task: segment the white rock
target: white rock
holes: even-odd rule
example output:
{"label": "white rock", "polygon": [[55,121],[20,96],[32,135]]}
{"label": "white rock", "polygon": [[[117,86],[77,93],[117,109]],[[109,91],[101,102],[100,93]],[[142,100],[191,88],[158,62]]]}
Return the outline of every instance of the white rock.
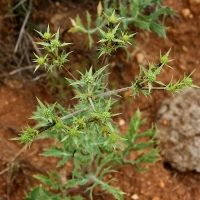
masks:
{"label": "white rock", "polygon": [[136,194],[133,194],[131,197],[131,199],[136,200],[140,199],[138,198],[140,197]]}
{"label": "white rock", "polygon": [[[159,132],[158,137],[160,141],[161,149],[161,153],[166,161],[170,163],[172,167],[176,168],[180,171],[197,170],[195,171],[200,172],[200,90],[196,89],[188,89],[183,92],[179,94],[174,97],[163,102],[160,108],[157,113],[157,118],[156,122]],[[163,120],[167,120],[167,125],[163,125]],[[165,112],[162,111],[165,110]]]}

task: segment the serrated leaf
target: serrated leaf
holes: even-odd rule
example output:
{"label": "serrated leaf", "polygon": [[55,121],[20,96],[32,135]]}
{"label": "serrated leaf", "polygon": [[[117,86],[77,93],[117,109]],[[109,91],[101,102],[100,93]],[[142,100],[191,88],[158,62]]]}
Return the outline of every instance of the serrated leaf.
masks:
{"label": "serrated leaf", "polygon": [[51,187],[52,186],[52,182],[47,176],[40,174],[36,175],[34,175],[34,179],[35,178],[39,180],[43,183]]}
{"label": "serrated leaf", "polygon": [[136,161],[139,163],[153,163],[157,162],[160,158],[159,157],[159,150],[157,149],[152,149],[149,153],[145,153],[141,156],[143,157],[141,157]]}
{"label": "serrated leaf", "polygon": [[26,195],[26,200],[71,200],[71,198],[67,197],[62,197],[62,198],[55,194],[52,194],[40,186],[38,187],[37,187],[32,190],[36,195],[36,193],[34,192],[38,192],[37,193],[36,197],[34,194],[33,196],[31,191],[31,195],[29,197],[27,196]]}
{"label": "serrated leaf", "polygon": [[[57,167],[61,167],[62,165],[66,164],[69,158],[68,156],[63,156],[62,160],[59,161],[57,165]],[[73,154],[72,155],[70,158],[72,158]]]}
{"label": "serrated leaf", "polygon": [[110,64],[108,64],[104,66],[95,72],[93,76],[95,78],[101,74],[108,66]]}
{"label": "serrated leaf", "polygon": [[49,148],[45,149],[45,152],[40,155],[47,156],[47,157],[49,156],[60,157],[64,156],[70,158],[71,158],[73,154],[70,152],[65,152],[62,148],[54,147],[53,148]]}
{"label": "serrated leaf", "polygon": [[132,18],[134,19],[132,20],[136,20],[138,15],[139,7],[138,9],[138,4],[136,2],[132,2],[131,7],[131,13],[130,13]]}
{"label": "serrated leaf", "polygon": [[151,137],[155,135],[156,134],[154,130],[154,127],[150,128],[152,129],[147,130],[147,131],[136,135],[136,140],[137,138],[146,137]]}
{"label": "serrated leaf", "polygon": [[52,45],[46,42],[37,42],[37,44],[38,44],[45,47],[50,47]]}
{"label": "serrated leaf", "polygon": [[40,186],[37,187],[32,190],[31,190],[29,198],[28,196],[26,196],[26,200],[38,200],[38,195],[40,191]]}
{"label": "serrated leaf", "polygon": [[[115,199],[119,200],[123,200],[124,199],[123,196],[125,193],[119,189],[110,185],[106,182],[102,181],[102,180],[95,177],[94,178],[95,185],[98,185],[96,184],[100,185],[103,190],[105,190],[111,194],[115,197]],[[90,192],[90,196],[92,200],[92,196],[93,186],[89,187],[87,190],[91,191]]]}
{"label": "serrated leaf", "polygon": [[55,35],[55,39],[58,40],[59,40],[59,31],[60,33],[59,27]]}
{"label": "serrated leaf", "polygon": [[143,123],[140,122],[141,116],[141,111],[140,113],[139,108],[136,112],[135,116],[131,119],[130,124],[129,131],[130,135],[133,135],[137,133],[139,126],[143,124],[145,121],[141,122]]}
{"label": "serrated leaf", "polygon": [[76,17],[76,21],[77,25],[80,25],[78,26],[83,27],[82,21],[80,17],[79,16],[78,14]]}
{"label": "serrated leaf", "polygon": [[135,26],[136,26],[144,30],[148,30],[149,32],[150,28],[149,26],[151,25],[149,23],[144,21],[138,20],[134,20],[134,22]]}
{"label": "serrated leaf", "polygon": [[104,37],[106,33],[101,29],[99,27],[98,29],[102,35]]}
{"label": "serrated leaf", "polygon": [[90,179],[91,178],[86,178],[82,177],[82,179],[73,179],[69,180],[65,185],[64,183],[64,187],[69,188],[74,187],[80,185],[85,185]]}
{"label": "serrated leaf", "polygon": [[166,32],[167,28],[160,25],[154,22],[153,21],[150,25],[150,29],[154,31],[159,35],[165,38],[166,38]]}
{"label": "serrated leaf", "polygon": [[147,0],[143,1],[138,1],[139,3],[139,10],[142,11],[145,7],[146,9],[146,5],[147,6],[154,0]]}
{"label": "serrated leaf", "polygon": [[105,110],[107,113],[110,109],[111,103],[111,99],[109,99],[107,104],[105,108]]}
{"label": "serrated leaf", "polygon": [[153,12],[153,13],[148,16],[148,17],[151,21],[155,21],[159,16],[164,14],[165,10],[165,8],[161,8],[156,10]]}
{"label": "serrated leaf", "polygon": [[47,107],[36,97],[37,100],[39,104],[42,109],[46,109]]}
{"label": "serrated leaf", "polygon": [[127,8],[120,2],[119,6],[120,14],[122,17],[126,17],[127,13]]}
{"label": "serrated leaf", "polygon": [[87,11],[86,10],[87,22],[88,29],[90,29],[91,25],[91,16],[89,12]]}

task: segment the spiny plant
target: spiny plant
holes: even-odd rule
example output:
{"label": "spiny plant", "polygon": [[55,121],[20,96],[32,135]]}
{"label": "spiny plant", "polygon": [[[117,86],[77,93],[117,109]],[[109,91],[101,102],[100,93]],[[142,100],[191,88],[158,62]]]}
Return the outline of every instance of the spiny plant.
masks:
{"label": "spiny plant", "polygon": [[[129,25],[133,25],[139,28],[150,32],[151,31],[155,32],[162,37],[166,37],[166,29],[167,29],[164,25],[164,23],[166,16],[171,16],[175,14],[175,12],[166,6],[162,5],[162,0],[125,0],[121,1],[117,0],[104,0],[102,4],[100,0],[97,9],[97,15],[93,16],[88,12],[86,12],[86,23],[85,25],[79,15],[77,15],[76,19],[70,19],[73,27],[68,31],[73,33],[80,32],[84,34],[88,37],[88,44],[90,48],[92,48],[95,40],[93,36],[100,32],[98,28],[102,28],[106,25],[107,21],[107,17],[111,15],[114,9],[118,15],[122,17],[120,21],[124,31],[128,30]],[[60,85],[60,89],[59,93],[65,94],[66,89],[66,85],[62,82],[56,77],[52,74],[47,76],[53,80],[54,84]],[[129,37],[130,41],[133,45],[134,43],[133,37]],[[125,49],[127,55],[129,58],[129,50]],[[103,9],[105,14],[106,15],[102,15]],[[59,72],[56,73],[61,76]],[[53,82],[51,85],[53,89]]]}
{"label": "spiny plant", "polygon": [[[122,0],[124,1],[118,0],[104,0],[102,5],[100,1],[97,7],[97,15],[95,20],[92,21],[95,23],[91,23],[92,19],[94,19],[89,12],[86,12],[86,19],[87,23],[85,26],[82,22],[81,18],[77,15],[76,19],[71,19],[72,27],[68,32],[81,32],[88,35],[89,43],[89,47],[92,47],[93,41],[92,35],[98,31],[97,27],[101,28],[104,27],[107,22],[107,16],[110,16],[114,8],[121,18],[122,16],[121,22],[123,26],[123,30],[127,30],[128,26],[131,24],[143,30],[152,31],[158,34],[159,36],[166,37],[166,29],[167,29],[164,25],[164,23],[166,16],[170,16],[175,15],[175,12],[166,6],[162,5],[163,0]],[[105,15],[102,15],[102,11],[104,11]]]}
{"label": "spiny plant", "polygon": [[[78,103],[71,109],[67,110],[58,103],[52,105],[44,104],[38,98],[39,107],[31,118],[38,121],[37,128],[32,128],[29,126],[21,131],[20,136],[12,140],[18,140],[29,147],[36,138],[41,139],[52,138],[56,141],[54,145],[46,149],[42,155],[47,157],[52,156],[60,158],[57,167],[63,166],[68,162],[73,162],[72,176],[64,184],[61,180],[60,174],[56,171],[51,171],[46,175],[35,175],[35,177],[48,187],[38,186],[32,190],[30,194],[25,196],[27,200],[39,200],[46,199],[61,200],[93,198],[95,188],[97,187],[113,195],[115,199],[122,200],[125,193],[111,184],[114,179],[109,180],[104,177],[109,173],[117,173],[117,166],[128,164],[132,165],[139,170],[145,170],[140,163],[155,163],[159,158],[158,149],[155,147],[157,143],[156,137],[157,131],[153,126],[148,130],[139,134],[139,128],[145,123],[145,119],[142,120],[139,109],[130,121],[130,126],[127,134],[121,134],[113,119],[119,113],[112,113],[112,107],[116,100],[114,97],[119,93],[124,91],[131,90],[134,97],[142,93],[150,96],[152,91],[160,89],[169,91],[173,93],[188,87],[198,87],[193,82],[190,75],[175,83],[172,81],[166,85],[162,82],[157,80],[157,76],[161,73],[163,67],[168,66],[170,50],[164,55],[160,55],[160,62],[156,65],[150,62],[148,68],[140,66],[140,72],[138,78],[128,87],[110,91],[104,80],[108,74],[104,71],[109,67],[105,63],[107,58],[112,52],[118,48],[126,48],[130,44],[129,40],[135,35],[121,31],[120,27],[122,18],[116,17],[115,11],[110,15],[104,14],[108,21],[102,30],[100,27],[99,31],[102,37],[99,41],[101,45],[99,57],[102,59],[99,69],[95,71],[92,67],[84,73],[79,72],[81,77],[78,81],[64,65],[70,53],[61,50],[70,43],[62,43],[59,39],[59,29],[55,34],[51,34],[49,25],[45,34],[37,31],[43,40],[42,42],[38,42],[46,53],[41,57],[35,54],[36,70],[41,67],[45,67],[50,74],[55,67],[64,71],[68,77],[66,79],[74,89],[76,94],[74,98],[78,99]],[[135,160],[131,160],[130,152],[142,150],[143,154]],[[147,137],[150,139],[146,142],[137,142],[140,137]],[[76,195],[70,196],[73,191]]]}

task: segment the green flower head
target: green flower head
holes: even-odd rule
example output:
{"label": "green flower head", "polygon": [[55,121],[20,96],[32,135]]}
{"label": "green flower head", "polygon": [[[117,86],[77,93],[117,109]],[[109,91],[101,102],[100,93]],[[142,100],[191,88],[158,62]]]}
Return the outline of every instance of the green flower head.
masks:
{"label": "green flower head", "polygon": [[37,55],[34,53],[34,54],[36,58],[37,59],[33,59],[33,62],[37,63],[37,66],[35,67],[34,74],[35,72],[40,66],[44,66],[45,68],[47,66],[48,58],[47,59],[48,54],[43,57],[41,57]]}
{"label": "green flower head", "polygon": [[36,136],[37,136],[38,132],[37,130],[33,129],[29,126],[28,125],[26,130],[21,129],[23,130],[21,131],[22,133],[20,135],[20,139],[21,143],[26,143],[24,144],[31,143],[32,143]]}
{"label": "green flower head", "polygon": [[50,31],[49,25],[48,24],[47,31],[43,34],[40,32],[36,30],[35,30],[39,35],[41,38],[42,39],[48,40],[52,38],[54,35],[55,34],[51,34]]}
{"label": "green flower head", "polygon": [[122,18],[117,18],[115,15],[115,9],[112,14],[110,15],[112,16],[107,16],[104,12],[104,14],[108,20],[109,23],[114,24],[118,23]]}

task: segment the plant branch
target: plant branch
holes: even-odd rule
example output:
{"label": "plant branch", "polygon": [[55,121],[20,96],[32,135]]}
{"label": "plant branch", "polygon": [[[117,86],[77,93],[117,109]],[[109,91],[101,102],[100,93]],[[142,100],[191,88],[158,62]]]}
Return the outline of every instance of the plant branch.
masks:
{"label": "plant branch", "polygon": [[[151,90],[165,90],[165,87],[152,87]],[[142,87],[142,89],[144,89],[148,90],[150,88],[146,87]]]}
{"label": "plant branch", "polygon": [[95,107],[91,98],[88,99],[91,105],[93,110],[96,111]]}
{"label": "plant branch", "polygon": [[102,97],[109,95],[111,95],[119,93],[125,91],[133,89],[130,87],[125,87],[127,88],[123,88],[115,90],[110,91],[100,94],[96,95],[95,98]]}
{"label": "plant branch", "polygon": [[[77,79],[73,76],[74,75],[70,73],[68,69],[67,69],[63,66],[61,66],[64,71],[75,81],[77,81]],[[87,92],[86,91],[80,84],[78,84],[80,88],[83,92]]]}
{"label": "plant branch", "polygon": [[106,54],[105,53],[102,61],[100,67],[101,69],[103,67],[106,61],[108,55]]}
{"label": "plant branch", "polygon": [[75,115],[86,111],[88,110],[88,108],[84,108],[84,109],[79,110],[69,114],[65,116],[60,118],[62,120],[64,120],[70,118]]}
{"label": "plant branch", "polygon": [[[119,89],[106,92],[100,94],[95,96],[95,98],[103,97],[105,96],[112,95],[122,92],[129,90],[133,90],[132,89],[131,87],[127,87]],[[74,112],[60,118],[62,120],[64,120],[70,118],[75,115],[86,111],[90,108],[87,107],[85,108],[84,108],[80,110]],[[52,124],[50,124],[46,126],[44,126],[38,129],[39,133],[40,133],[54,126],[56,124],[54,123]],[[88,99],[91,105],[93,110],[96,111],[95,107],[94,106],[93,102],[91,98]],[[153,87],[152,90],[163,90],[166,88],[164,87]],[[144,87],[141,89],[147,89],[148,91],[148,87]]]}

